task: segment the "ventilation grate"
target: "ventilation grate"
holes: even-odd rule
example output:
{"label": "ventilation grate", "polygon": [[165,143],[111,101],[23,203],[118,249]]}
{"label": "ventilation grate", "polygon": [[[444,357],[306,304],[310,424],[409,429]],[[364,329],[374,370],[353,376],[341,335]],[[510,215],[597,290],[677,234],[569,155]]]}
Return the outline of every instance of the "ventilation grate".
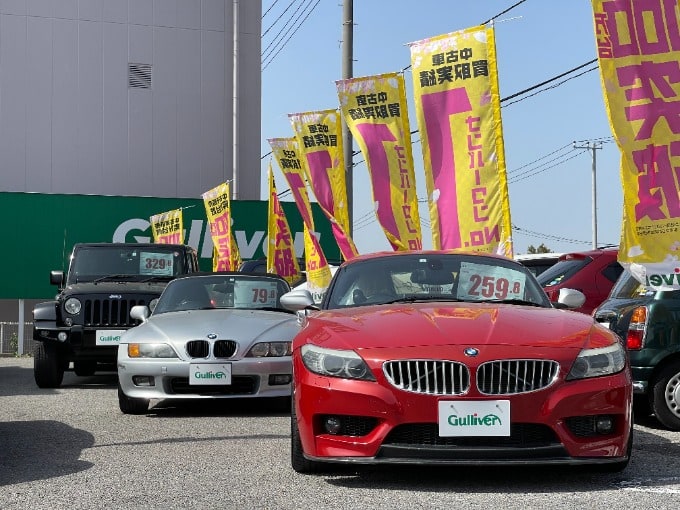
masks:
{"label": "ventilation grate", "polygon": [[152,67],[150,64],[130,63],[128,65],[128,88],[151,89],[152,79]]}

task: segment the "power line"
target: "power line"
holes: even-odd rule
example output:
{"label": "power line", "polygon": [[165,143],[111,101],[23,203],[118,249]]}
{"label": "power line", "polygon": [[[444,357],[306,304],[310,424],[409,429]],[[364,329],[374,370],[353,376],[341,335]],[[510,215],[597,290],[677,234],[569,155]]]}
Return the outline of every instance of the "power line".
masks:
{"label": "power line", "polygon": [[278,2],[280,0],[274,0],[272,4],[265,12],[262,16],[262,19],[264,19],[267,15]]}
{"label": "power line", "polygon": [[533,86],[518,92],[500,100],[501,103],[509,100],[521,95],[525,94],[542,86],[552,82],[559,79],[580,69],[597,61],[597,59],[594,59],[562,73],[554,77],[537,84]]}
{"label": "power line", "polygon": [[[291,0],[291,1],[281,14],[277,17],[271,25],[261,34],[261,38],[262,38],[281,20],[285,14],[298,0]],[[270,8],[267,12],[269,12]]]}
{"label": "power line", "polygon": [[[263,64],[262,70],[266,69],[276,57],[285,47],[290,40],[297,32],[309,17],[319,4],[321,0],[316,0],[316,1],[311,7],[311,8],[297,25],[292,31],[292,33],[289,29],[289,34],[287,38],[283,42],[277,51],[272,55],[273,49],[271,50],[269,55],[264,57],[263,62],[268,58],[270,59],[267,62]],[[313,0],[309,0],[309,1],[305,6],[302,11],[298,16],[293,23],[295,25],[305,12],[305,9],[310,5]]]}
{"label": "power line", "polygon": [[575,152],[577,153],[563,159],[555,158],[557,161],[553,164],[549,166],[543,167],[554,160],[550,161],[538,166],[538,167],[531,169],[525,171],[520,174],[508,179],[508,183],[511,184],[521,181],[539,174],[556,167],[585,153],[585,151],[579,151],[571,150],[570,152]]}
{"label": "power line", "polygon": [[514,9],[515,8],[526,1],[527,0],[520,0],[520,1],[511,6],[493,17],[481,24],[485,25],[489,23],[499,17]]}

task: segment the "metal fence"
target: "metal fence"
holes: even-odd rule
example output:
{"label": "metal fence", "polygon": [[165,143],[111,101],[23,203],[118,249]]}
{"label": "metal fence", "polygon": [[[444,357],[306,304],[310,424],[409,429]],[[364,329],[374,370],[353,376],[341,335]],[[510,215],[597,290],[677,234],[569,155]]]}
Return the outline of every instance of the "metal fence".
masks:
{"label": "metal fence", "polygon": [[24,322],[23,340],[19,345],[18,331],[19,332],[19,322],[0,322],[0,355],[9,355],[32,354],[35,342],[33,339],[33,326],[32,322]]}

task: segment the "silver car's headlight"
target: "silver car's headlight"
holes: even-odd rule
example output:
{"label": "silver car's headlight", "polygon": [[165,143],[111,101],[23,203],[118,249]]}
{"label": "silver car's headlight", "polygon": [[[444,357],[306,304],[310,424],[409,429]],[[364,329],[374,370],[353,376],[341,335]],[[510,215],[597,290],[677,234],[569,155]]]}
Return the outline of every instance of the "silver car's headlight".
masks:
{"label": "silver car's headlight", "polygon": [[170,345],[162,343],[131,343],[127,345],[128,356],[131,358],[176,358],[178,357],[175,351]]}
{"label": "silver car's headlight", "polygon": [[302,359],[305,366],[312,372],[322,375],[342,378],[375,381],[375,379],[369,368],[362,358],[355,352],[351,350],[337,350],[324,348],[310,344],[304,344],[301,349]]}
{"label": "silver car's headlight", "polygon": [[283,357],[291,355],[291,341],[284,341],[282,342],[264,342],[253,345],[246,355],[248,357]]}
{"label": "silver car's headlight", "polygon": [[64,304],[64,309],[70,314],[75,315],[79,313],[81,309],[81,303],[79,299],[72,297],[66,300]]}
{"label": "silver car's headlight", "polygon": [[618,341],[613,345],[601,348],[583,349],[577,357],[566,379],[569,380],[589,378],[613,374],[619,372],[624,368],[626,360],[626,355],[623,347]]}

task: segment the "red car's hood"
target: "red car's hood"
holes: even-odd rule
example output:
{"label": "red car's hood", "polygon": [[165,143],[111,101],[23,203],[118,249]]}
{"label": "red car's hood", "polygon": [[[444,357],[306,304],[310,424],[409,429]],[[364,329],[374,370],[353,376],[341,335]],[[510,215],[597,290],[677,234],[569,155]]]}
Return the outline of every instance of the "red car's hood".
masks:
{"label": "red car's hood", "polygon": [[495,345],[516,346],[582,348],[589,337],[594,324],[593,318],[584,314],[562,310],[513,305],[454,303],[441,304],[418,303],[405,305],[387,305],[324,311],[310,316],[303,339],[329,348],[352,349],[394,348],[420,346],[469,345]]}

